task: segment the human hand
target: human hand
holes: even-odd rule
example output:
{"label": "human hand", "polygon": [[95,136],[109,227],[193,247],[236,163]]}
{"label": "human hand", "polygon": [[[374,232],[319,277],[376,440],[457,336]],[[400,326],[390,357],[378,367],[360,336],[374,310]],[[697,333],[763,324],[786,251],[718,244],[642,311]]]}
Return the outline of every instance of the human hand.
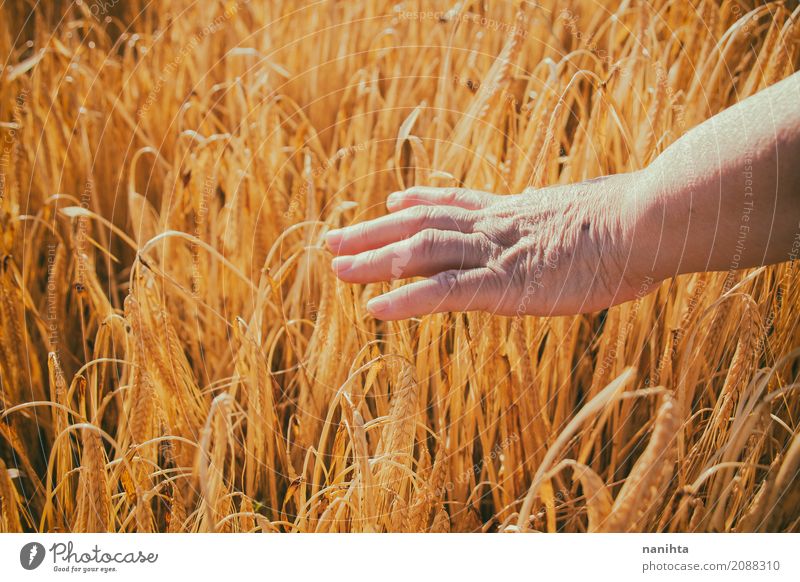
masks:
{"label": "human hand", "polygon": [[348,283],[368,283],[420,276],[428,278],[405,285],[369,301],[366,308],[374,317],[385,320],[396,320],[436,312],[481,310],[502,315],[566,315],[598,310],[630,299],[657,283],[631,252],[638,217],[633,198],[639,185],[638,173],[613,175],[576,184],[527,191],[521,194],[504,196],[466,189],[418,187],[392,194],[386,202],[390,215],[329,232],[325,241],[336,256],[332,265],[337,277]]}

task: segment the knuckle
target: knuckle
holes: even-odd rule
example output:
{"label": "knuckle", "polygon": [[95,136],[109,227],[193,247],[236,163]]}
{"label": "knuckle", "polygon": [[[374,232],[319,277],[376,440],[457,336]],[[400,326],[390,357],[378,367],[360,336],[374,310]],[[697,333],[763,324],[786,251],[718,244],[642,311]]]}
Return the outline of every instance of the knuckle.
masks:
{"label": "knuckle", "polygon": [[488,262],[492,261],[498,257],[497,247],[489,236],[485,232],[477,231],[471,235],[470,239],[476,252]]}
{"label": "knuckle", "polygon": [[424,229],[432,219],[432,214],[431,207],[422,205],[410,208],[408,212],[411,219],[411,226],[415,232]]}
{"label": "knuckle", "polygon": [[442,200],[443,204],[454,204],[458,202],[461,196],[461,191],[458,189],[448,189],[443,193]]}
{"label": "knuckle", "polygon": [[400,305],[407,306],[413,304],[413,298],[410,286],[406,285],[400,288],[400,292],[397,300]]}
{"label": "knuckle", "polygon": [[363,253],[363,259],[362,264],[369,268],[373,268],[375,264],[379,262],[381,257],[377,250],[371,250]]}
{"label": "knuckle", "polygon": [[438,231],[431,229],[426,229],[419,232],[413,236],[411,245],[412,251],[428,256],[434,253],[437,246],[442,240]]}
{"label": "knuckle", "polygon": [[367,239],[370,235],[371,225],[369,221],[365,221],[360,223],[356,228],[353,238],[359,241]]}
{"label": "knuckle", "polygon": [[458,285],[458,274],[454,271],[445,271],[434,276],[433,278],[445,295],[455,291]]}
{"label": "knuckle", "polygon": [[491,244],[503,248],[510,248],[519,240],[521,235],[518,224],[513,217],[501,212],[491,211],[482,211],[476,223],[474,231],[484,234]]}
{"label": "knuckle", "polygon": [[452,217],[453,223],[457,230],[461,232],[470,233],[474,232],[476,222],[478,218],[475,210],[459,210],[456,212],[452,213]]}

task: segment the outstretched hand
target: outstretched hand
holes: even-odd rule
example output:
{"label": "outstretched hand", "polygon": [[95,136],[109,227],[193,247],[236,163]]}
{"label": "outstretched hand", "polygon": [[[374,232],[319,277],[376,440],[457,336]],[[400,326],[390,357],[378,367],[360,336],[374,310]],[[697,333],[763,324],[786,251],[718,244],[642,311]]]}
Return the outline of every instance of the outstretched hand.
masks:
{"label": "outstretched hand", "polygon": [[643,270],[628,262],[636,223],[631,194],[637,186],[637,173],[610,176],[577,184],[527,191],[516,195],[500,196],[480,191],[452,188],[416,187],[388,196],[389,215],[327,233],[326,243],[336,256],[332,265],[337,277],[348,283],[367,283],[425,276],[373,299],[366,306],[371,315],[384,320],[397,320],[436,312],[481,310],[502,315],[562,315],[594,311],[632,298],[651,278],[643,276]]}

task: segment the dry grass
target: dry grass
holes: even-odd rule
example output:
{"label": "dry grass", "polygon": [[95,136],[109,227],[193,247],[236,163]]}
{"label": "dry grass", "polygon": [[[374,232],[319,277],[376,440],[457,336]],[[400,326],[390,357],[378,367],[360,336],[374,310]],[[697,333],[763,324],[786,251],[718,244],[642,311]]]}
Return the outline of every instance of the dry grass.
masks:
{"label": "dry grass", "polygon": [[320,239],[327,228],[378,215],[389,192],[411,184],[462,185],[503,192],[640,168],[690,127],[800,67],[800,10],[792,0],[747,7],[748,1],[622,2],[614,21],[593,0],[544,3],[521,14],[513,2],[466,2],[446,21],[402,12],[451,8],[440,3],[323,0],[305,8],[292,2],[84,2],[80,5],[4,3],[0,9],[0,142],[3,147],[0,258],[0,530],[93,531],[800,531],[800,396],[797,392],[800,273],[792,263],[753,271],[684,276],[633,302],[591,316],[513,321],[475,312],[384,325],[365,315],[364,302],[380,289],[337,283]]}

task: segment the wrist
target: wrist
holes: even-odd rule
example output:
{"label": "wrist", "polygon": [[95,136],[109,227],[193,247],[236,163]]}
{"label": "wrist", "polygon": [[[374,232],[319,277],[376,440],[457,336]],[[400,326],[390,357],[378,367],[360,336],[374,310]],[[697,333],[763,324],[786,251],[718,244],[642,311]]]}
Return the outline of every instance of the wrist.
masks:
{"label": "wrist", "polygon": [[628,228],[628,243],[631,249],[631,265],[636,277],[643,281],[651,280],[656,283],[680,274],[681,258],[685,240],[687,219],[684,215],[685,210],[680,200],[675,200],[671,203],[670,189],[667,181],[652,164],[644,169],[628,174],[631,183],[625,192],[625,211]]}

